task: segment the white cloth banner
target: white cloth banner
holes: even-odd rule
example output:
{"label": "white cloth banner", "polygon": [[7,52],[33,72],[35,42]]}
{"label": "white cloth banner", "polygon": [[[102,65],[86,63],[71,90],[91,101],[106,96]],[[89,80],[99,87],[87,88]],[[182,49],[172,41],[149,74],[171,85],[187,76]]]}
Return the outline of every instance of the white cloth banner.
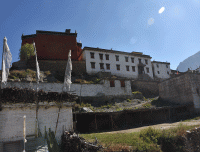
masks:
{"label": "white cloth banner", "polygon": [[37,71],[36,74],[37,78],[37,82],[39,82],[40,78],[40,73],[39,64],[37,60],[37,56],[35,44],[33,41],[34,52],[36,57],[36,67]]}
{"label": "white cloth banner", "polygon": [[71,50],[69,50],[68,59],[68,60],[65,73],[64,84],[64,91],[70,91],[70,87],[72,82],[71,81],[71,73],[72,69],[71,54]]}
{"label": "white cloth banner", "polygon": [[6,85],[9,73],[9,70],[12,65],[11,64],[12,59],[12,55],[9,48],[7,44],[7,40],[5,36],[4,38],[3,51],[2,61],[3,59],[2,66],[2,82]]}

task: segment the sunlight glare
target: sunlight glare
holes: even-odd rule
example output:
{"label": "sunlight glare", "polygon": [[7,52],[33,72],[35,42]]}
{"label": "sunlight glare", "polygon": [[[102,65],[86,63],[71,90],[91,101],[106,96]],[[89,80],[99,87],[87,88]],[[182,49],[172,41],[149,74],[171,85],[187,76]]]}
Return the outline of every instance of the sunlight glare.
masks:
{"label": "sunlight glare", "polygon": [[165,8],[166,7],[162,7],[161,9],[160,7],[159,14],[160,14],[164,12]]}

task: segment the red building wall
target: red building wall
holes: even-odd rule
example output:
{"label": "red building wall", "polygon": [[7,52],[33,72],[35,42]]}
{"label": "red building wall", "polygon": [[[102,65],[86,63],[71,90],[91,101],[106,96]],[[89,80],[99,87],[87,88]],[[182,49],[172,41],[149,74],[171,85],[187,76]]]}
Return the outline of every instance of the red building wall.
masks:
{"label": "red building wall", "polygon": [[69,33],[53,32],[49,32],[49,34],[47,30],[45,34],[45,31],[41,33],[36,31],[36,33],[37,34],[33,35],[22,36],[22,46],[27,43],[31,44],[34,40],[36,46],[37,54],[39,60],[67,60],[68,58],[68,53],[70,49],[72,54],[71,59],[74,60],[78,60],[78,61],[82,60],[82,45],[81,43],[77,43],[76,38],[76,33]]}

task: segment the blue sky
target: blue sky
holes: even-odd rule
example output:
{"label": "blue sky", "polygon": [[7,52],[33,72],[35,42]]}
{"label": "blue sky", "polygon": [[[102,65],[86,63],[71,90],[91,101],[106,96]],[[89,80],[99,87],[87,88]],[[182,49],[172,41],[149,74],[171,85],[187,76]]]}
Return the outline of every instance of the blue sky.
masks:
{"label": "blue sky", "polygon": [[[22,40],[21,39],[22,32],[25,35],[35,34],[36,30],[40,30],[64,32],[67,29],[71,29],[71,32],[78,31],[77,41],[81,41],[83,46],[104,48],[105,49],[111,49],[128,52],[137,51],[151,56],[153,60],[165,62],[167,61],[171,63],[171,69],[176,69],[179,63],[188,57],[194,54],[200,50],[200,0],[78,0],[9,0],[1,2],[0,9],[1,18],[0,19],[0,33],[1,41],[0,46],[2,53],[3,47],[3,39],[5,35],[13,57],[12,63],[18,61],[18,55]],[[159,14],[158,12],[161,7],[165,7],[164,13]]]}

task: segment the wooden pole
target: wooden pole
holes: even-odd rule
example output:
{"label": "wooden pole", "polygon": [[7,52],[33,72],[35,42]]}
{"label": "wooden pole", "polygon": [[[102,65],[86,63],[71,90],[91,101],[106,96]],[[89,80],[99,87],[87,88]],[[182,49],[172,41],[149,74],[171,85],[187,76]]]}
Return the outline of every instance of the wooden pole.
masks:
{"label": "wooden pole", "polygon": [[95,115],[95,119],[96,131],[98,129],[97,126],[96,117],[96,113]]}
{"label": "wooden pole", "polygon": [[56,133],[58,124],[59,117],[61,106],[62,94],[61,92],[61,99],[59,105],[59,110],[57,119],[55,131],[55,135],[56,137]]}

